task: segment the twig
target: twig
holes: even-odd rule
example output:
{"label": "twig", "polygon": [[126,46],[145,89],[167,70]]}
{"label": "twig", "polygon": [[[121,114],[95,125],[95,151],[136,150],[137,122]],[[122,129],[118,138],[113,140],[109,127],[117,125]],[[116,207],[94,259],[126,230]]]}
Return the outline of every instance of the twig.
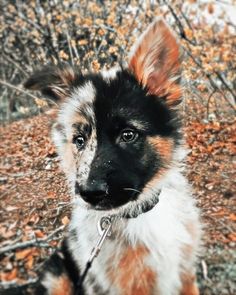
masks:
{"label": "twig", "polygon": [[16,185],[11,186],[10,188],[0,195],[0,199],[4,199],[2,198],[7,195],[12,189],[16,188]]}
{"label": "twig", "polygon": [[25,173],[21,172],[19,173],[5,173],[7,174],[3,173],[5,177],[6,174],[8,177],[18,178],[19,176],[19,178],[31,175],[35,172],[29,172]]}
{"label": "twig", "polygon": [[236,102],[236,96],[232,89],[230,87],[226,82],[222,76],[217,70],[216,72],[215,72],[217,76],[222,83],[227,89],[231,94],[233,97]]}
{"label": "twig", "polygon": [[209,107],[210,109],[209,104],[210,106],[210,101],[213,95],[215,94],[216,90],[215,88],[209,96],[207,102],[207,119],[209,119]]}
{"label": "twig", "polygon": [[27,78],[28,74],[24,69],[23,70],[21,66],[17,64],[14,60],[9,58],[7,55],[3,54],[3,58],[7,60],[7,61],[11,63],[18,69],[19,69]]}
{"label": "twig", "polygon": [[74,65],[73,50],[72,52],[71,43],[71,39],[67,28],[66,31],[66,35],[68,47],[69,49],[70,57],[72,65]]}
{"label": "twig", "polygon": [[17,243],[12,245],[6,246],[1,249],[0,250],[0,255],[1,255],[7,252],[14,251],[18,249],[23,249],[33,247],[49,247],[49,244],[46,242],[49,242],[54,235],[55,235],[64,229],[65,227],[66,226],[62,225],[51,233],[45,238],[38,239],[34,239],[29,241]]}
{"label": "twig", "polygon": [[31,285],[37,284],[38,280],[37,278],[32,278],[26,281],[26,282],[22,284],[19,284],[15,281],[17,280],[13,280],[8,282],[0,282],[0,290],[3,289],[3,290],[6,289],[4,290],[11,288],[25,288]]}
{"label": "twig", "polygon": [[[25,17],[21,11],[19,13],[18,11],[18,16],[23,20],[29,24],[37,29],[37,32],[38,30],[41,34],[46,36],[46,35],[45,31],[42,30],[42,26],[40,26],[34,22],[29,19],[30,18]],[[16,7],[19,8],[19,6]],[[18,10],[19,12],[19,9]]]}
{"label": "twig", "polygon": [[194,57],[190,51],[185,48],[185,52],[189,55],[196,65],[201,69],[208,79],[210,83],[213,88],[213,89],[217,89],[217,91],[221,93],[221,94],[224,98],[225,100],[232,109],[235,113],[236,112],[234,106],[231,102],[232,101],[229,101],[227,97],[223,92],[217,85],[211,77],[210,74],[206,73],[203,68],[202,64]]}
{"label": "twig", "polygon": [[203,278],[206,280],[209,280],[208,276],[208,272],[207,265],[205,261],[206,260],[201,260],[201,265],[203,274]]}
{"label": "twig", "polygon": [[[192,54],[185,47],[185,50],[199,68],[201,68],[206,76],[210,82],[214,90],[216,90],[220,92],[226,101],[235,112],[235,110],[234,106],[231,102],[223,92],[216,84],[209,74],[206,73],[203,68],[201,62],[200,62],[194,58]],[[176,22],[180,32],[180,36],[184,39],[189,43],[194,46],[198,45],[195,38],[194,42],[187,37],[184,30],[184,27],[181,21],[170,4],[165,0],[163,2],[166,4],[170,11]],[[215,72],[218,78],[230,93],[235,100],[236,100],[236,96],[232,89],[230,87],[225,81],[221,74],[219,72]],[[190,24],[179,7],[180,12],[190,27]]]}
{"label": "twig", "polygon": [[[4,85],[10,88],[14,89],[23,93],[31,97],[36,100],[42,99],[40,98],[39,98],[32,94],[26,91],[20,87],[15,86],[7,82],[0,79],[0,84]],[[54,101],[50,99],[47,98],[48,102],[49,101],[58,107],[58,104]]]}
{"label": "twig", "polygon": [[75,57],[76,55],[77,60],[79,60],[79,56],[78,51],[76,47],[77,46],[75,46],[72,44],[71,43],[72,48],[74,51]]}
{"label": "twig", "polygon": [[[99,25],[91,25],[95,28],[99,28],[98,29],[100,28],[105,29],[112,32],[117,34],[116,30],[113,28],[107,25],[101,24]],[[88,28],[90,27],[84,26],[87,28]]]}
{"label": "twig", "polygon": [[191,40],[187,37],[183,26],[182,23],[177,15],[169,3],[168,4],[166,0],[162,1],[167,5],[171,13],[174,18],[179,29],[179,31],[180,37],[184,39],[190,43],[190,44],[195,45],[197,44]]}

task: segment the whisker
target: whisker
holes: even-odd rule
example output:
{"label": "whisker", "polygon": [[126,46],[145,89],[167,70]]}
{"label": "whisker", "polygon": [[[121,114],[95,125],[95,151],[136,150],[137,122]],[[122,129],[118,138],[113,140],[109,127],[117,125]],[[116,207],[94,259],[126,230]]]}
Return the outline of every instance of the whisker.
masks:
{"label": "whisker", "polygon": [[137,190],[138,189],[128,188],[123,188],[124,189],[122,190],[133,191],[137,192],[141,194],[141,191]]}

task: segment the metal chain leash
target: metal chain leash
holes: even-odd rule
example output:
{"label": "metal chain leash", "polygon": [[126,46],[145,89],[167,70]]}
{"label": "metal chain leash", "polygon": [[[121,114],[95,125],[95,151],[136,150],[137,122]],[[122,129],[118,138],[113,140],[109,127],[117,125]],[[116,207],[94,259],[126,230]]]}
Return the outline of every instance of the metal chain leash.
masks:
{"label": "metal chain leash", "polygon": [[96,245],[92,250],[89,258],[86,264],[86,266],[83,272],[77,285],[78,289],[77,288],[78,292],[75,294],[79,295],[78,291],[82,289],[82,287],[83,283],[86,277],[88,272],[91,267],[94,260],[99,254],[106,238],[107,237],[111,236],[111,228],[113,223],[115,219],[115,216],[103,216],[98,222],[97,226],[100,237]]}

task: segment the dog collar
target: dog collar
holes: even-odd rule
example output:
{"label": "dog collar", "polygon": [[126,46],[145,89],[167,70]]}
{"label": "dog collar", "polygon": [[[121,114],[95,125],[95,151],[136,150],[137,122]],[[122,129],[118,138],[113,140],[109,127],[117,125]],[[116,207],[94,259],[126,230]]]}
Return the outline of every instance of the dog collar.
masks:
{"label": "dog collar", "polygon": [[119,217],[128,219],[133,218],[137,218],[138,216],[148,212],[152,210],[159,202],[159,197],[161,193],[161,189],[159,189],[153,198],[150,202],[145,202],[147,203],[140,204],[138,210],[135,210],[135,209],[130,212],[126,212],[120,216],[118,215]]}

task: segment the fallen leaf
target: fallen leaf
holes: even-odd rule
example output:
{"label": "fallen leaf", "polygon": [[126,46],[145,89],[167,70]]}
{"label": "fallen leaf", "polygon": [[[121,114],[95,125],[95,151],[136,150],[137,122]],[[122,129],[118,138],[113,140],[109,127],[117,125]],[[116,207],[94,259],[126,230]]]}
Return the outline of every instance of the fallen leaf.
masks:
{"label": "fallen leaf", "polygon": [[229,219],[233,221],[236,221],[236,214],[232,213],[229,215]]}
{"label": "fallen leaf", "polygon": [[35,230],[34,232],[36,237],[39,238],[43,238],[45,236],[43,232],[40,230]]}
{"label": "fallen leaf", "polygon": [[70,221],[68,217],[66,216],[64,216],[61,220],[63,225],[68,225]]}
{"label": "fallen leaf", "polygon": [[33,255],[29,255],[27,258],[27,263],[26,261],[25,265],[27,269],[32,269],[34,263],[34,259]]}
{"label": "fallen leaf", "polygon": [[48,199],[52,199],[56,198],[56,193],[52,191],[47,193],[47,197]]}
{"label": "fallen leaf", "polygon": [[0,280],[3,281],[10,281],[16,279],[18,271],[17,272],[17,268],[14,268],[12,271],[8,272],[5,273],[5,272],[0,273]]}
{"label": "fallen leaf", "polygon": [[236,232],[234,233],[232,233],[228,234],[228,237],[231,241],[236,242]]}
{"label": "fallen leaf", "polygon": [[8,239],[12,237],[16,234],[15,231],[7,229],[6,227],[1,227],[0,230],[0,237],[5,238],[3,239]]}
{"label": "fallen leaf", "polygon": [[17,260],[21,260],[25,259],[28,255],[32,254],[32,249],[26,249],[19,251],[15,253],[15,254]]}

